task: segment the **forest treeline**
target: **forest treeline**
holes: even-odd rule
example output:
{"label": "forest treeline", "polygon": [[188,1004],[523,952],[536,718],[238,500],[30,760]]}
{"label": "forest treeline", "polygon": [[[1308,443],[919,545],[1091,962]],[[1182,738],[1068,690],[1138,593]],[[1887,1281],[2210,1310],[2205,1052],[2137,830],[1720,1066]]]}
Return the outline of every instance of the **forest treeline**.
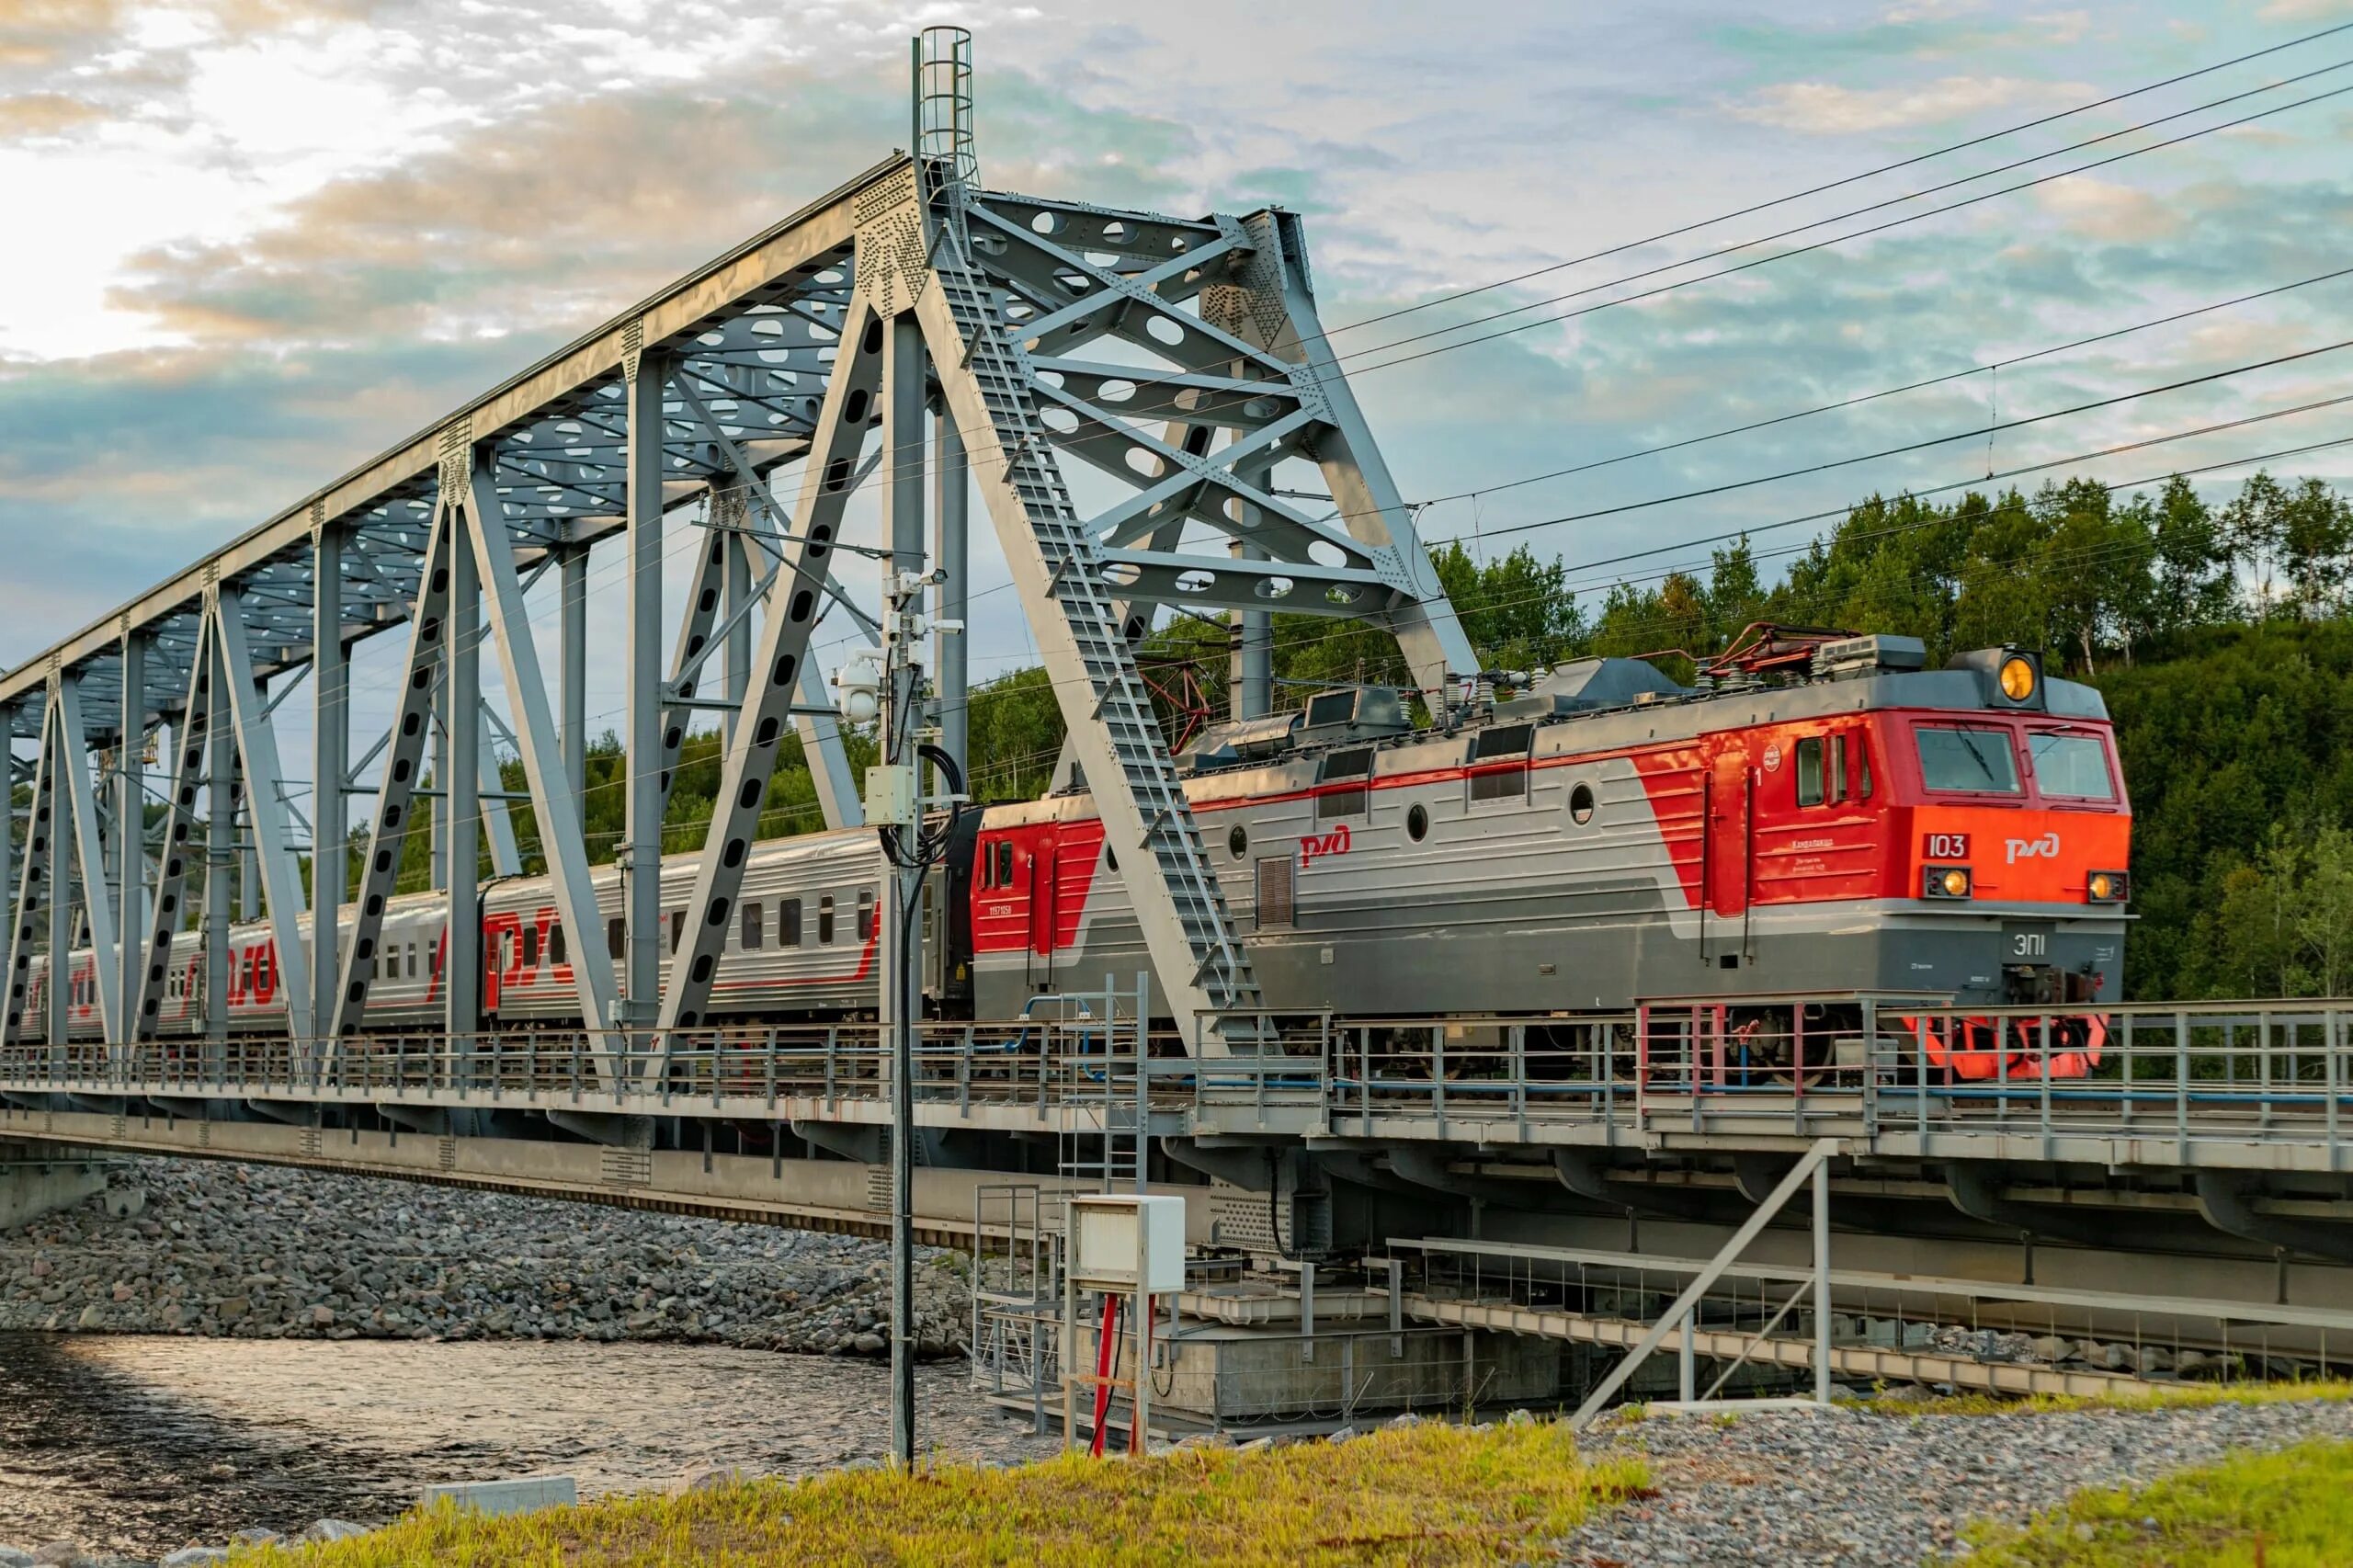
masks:
{"label": "forest treeline", "polygon": [[[1798,548],[1733,538],[1713,551],[1711,567],[1611,584],[1590,608],[1570,567],[1524,548],[1477,555],[1457,540],[1433,559],[1473,644],[1492,669],[1528,670],[1584,655],[1661,653],[1677,676],[1758,619],[1919,636],[1935,664],[1955,651],[2006,642],[2040,649],[2050,665],[2104,690],[2115,717],[2135,813],[2135,926],[2128,945],[2127,993],[2133,997],[2335,993],[2353,985],[2353,506],[2325,482],[2256,474],[2226,503],[2209,505],[2184,478],[2128,496],[2086,479],[1938,502],[1904,495],[1857,504],[1833,530]],[[990,800],[1033,796],[1049,781],[1063,731],[1045,671],[1029,667],[973,688],[970,703],[974,792]],[[1279,702],[1333,684],[1405,680],[1393,640],[1355,622],[1282,615],[1273,624]],[[1226,626],[1182,617],[1153,636],[1142,659],[1172,732],[1225,706]],[[698,848],[720,780],[720,739],[709,733],[687,739],[665,818],[665,848]],[[609,860],[622,835],[624,757],[610,733],[591,747],[586,828],[593,859]],[[784,744],[760,832],[777,836],[823,826],[814,789],[795,741]],[[408,842],[403,884],[424,885],[426,848],[421,834]],[[516,812],[529,863],[536,864],[529,808]],[[862,771],[871,741],[852,736],[852,762]],[[507,762],[508,787],[522,789],[520,764]]]}

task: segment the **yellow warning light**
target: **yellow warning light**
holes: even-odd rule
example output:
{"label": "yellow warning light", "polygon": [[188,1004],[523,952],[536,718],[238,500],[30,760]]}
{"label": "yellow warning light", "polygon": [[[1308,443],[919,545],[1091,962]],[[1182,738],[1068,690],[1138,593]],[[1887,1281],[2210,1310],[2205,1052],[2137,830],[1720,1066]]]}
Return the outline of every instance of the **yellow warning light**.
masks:
{"label": "yellow warning light", "polygon": [[2036,675],[2032,664],[2025,658],[2014,655],[2004,662],[2000,668],[1998,678],[2000,687],[2006,697],[2013,701],[2025,701],[2033,695],[2036,685]]}
{"label": "yellow warning light", "polygon": [[1943,871],[1939,877],[1939,884],[1942,892],[1949,897],[1958,898],[1966,896],[1970,890],[1970,880],[1968,872],[1962,869],[1953,869]]}
{"label": "yellow warning light", "polygon": [[2105,873],[2096,873],[2089,881],[2089,893],[2094,900],[2105,902],[2113,897],[2113,880]]}

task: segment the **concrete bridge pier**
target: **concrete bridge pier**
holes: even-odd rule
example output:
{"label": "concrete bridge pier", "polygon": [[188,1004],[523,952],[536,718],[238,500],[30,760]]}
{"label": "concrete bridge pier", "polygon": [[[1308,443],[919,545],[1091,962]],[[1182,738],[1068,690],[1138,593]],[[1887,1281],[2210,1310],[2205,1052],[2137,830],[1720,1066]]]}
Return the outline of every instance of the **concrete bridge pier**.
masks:
{"label": "concrete bridge pier", "polygon": [[0,1230],[10,1229],[31,1220],[80,1202],[106,1189],[108,1166],[114,1162],[91,1150],[56,1144],[0,1142]]}

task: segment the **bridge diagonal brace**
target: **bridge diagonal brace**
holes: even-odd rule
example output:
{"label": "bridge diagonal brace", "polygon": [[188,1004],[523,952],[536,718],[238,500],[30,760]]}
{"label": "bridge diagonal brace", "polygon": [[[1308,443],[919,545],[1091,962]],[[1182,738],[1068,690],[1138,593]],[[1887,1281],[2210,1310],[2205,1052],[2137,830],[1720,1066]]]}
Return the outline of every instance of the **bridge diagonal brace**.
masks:
{"label": "bridge diagonal brace", "polygon": [[1795,1193],[1842,1147],[1836,1139],[1817,1139],[1733,1234],[1593,1391],[1569,1419],[1572,1431],[1581,1431],[1597,1415],[1645,1359],[1678,1327],[1688,1333],[1688,1315],[1715,1282],[1738,1259]]}
{"label": "bridge diagonal brace", "polygon": [[284,777],[272,724],[263,712],[239,595],[232,585],[222,584],[213,596],[212,629],[239,759],[247,781],[246,803],[260,866],[264,904],[276,947],[278,982],[286,997],[289,1034],[300,1040],[311,1020],[309,965],[304,961],[299,916],[307,912],[300,868],[288,830],[287,811],[278,786]]}
{"label": "bridge diagonal brace", "polygon": [[56,707],[53,699],[45,701],[41,719],[40,742],[32,774],[22,858],[8,929],[6,1010],[0,1017],[0,1046],[13,1046],[20,1041],[23,1017],[30,994],[30,970],[38,912],[53,892],[52,868],[57,769],[53,762]]}
{"label": "bridge diagonal brace", "polygon": [[[1007,341],[991,287],[956,255],[941,254],[915,304],[938,375],[948,415],[963,434],[972,466],[1070,731],[1072,755],[1086,773],[1110,851],[1119,857],[1146,945],[1171,1011],[1180,1020],[1255,1008],[1258,991],[1135,662],[1094,537],[1078,516],[1043,433],[1029,369],[1019,348]],[[1221,1031],[1203,1039],[1205,1051],[1230,1049]]]}
{"label": "bridge diagonal brace", "polygon": [[[726,432],[683,374],[673,380],[688,412],[695,415],[728,460],[751,501],[745,514],[750,538],[780,562],[751,597],[764,600],[772,585],[786,574],[776,520],[779,513],[767,478]],[[865,817],[836,721],[821,715],[799,713],[794,721],[827,827],[835,829],[862,826]],[[826,572],[817,579],[828,596],[856,619],[870,642],[879,642],[881,625],[840,592]],[[709,655],[712,644],[728,628],[705,631],[706,644],[698,652],[684,648],[673,679],[681,681]],[[804,663],[799,706],[813,708],[829,705],[821,677]],[[716,569],[715,554],[706,551],[689,605],[690,617],[702,606],[705,573]],[[731,607],[729,629],[751,608],[748,603]],[[863,464],[847,489],[853,494],[872,467]],[[665,790],[676,755],[665,755]],[[667,749],[672,727],[665,719],[665,743]],[[740,539],[731,542],[740,550],[746,541]]]}
{"label": "bridge diagonal brace", "polygon": [[[119,1002],[103,978],[114,971],[117,953],[113,899],[108,891],[105,844],[99,830],[96,781],[88,766],[89,748],[77,675],[62,673],[52,687],[57,714],[58,765],[66,784],[85,917],[94,952],[94,977],[104,1036],[109,1043],[120,1040],[116,1014]],[[51,954],[52,983],[59,971],[57,955]],[[52,890],[53,898],[65,883],[62,876]]]}
{"label": "bridge diagonal brace", "polygon": [[618,989],[612,967],[602,960],[600,920],[580,816],[563,769],[557,732],[508,534],[485,454],[477,453],[463,503],[471,526],[465,528],[480,574],[485,608],[517,727],[516,736],[562,926],[569,934],[574,983],[584,1020],[598,1040],[598,1076],[610,1082],[623,1041],[612,1032],[617,1019]]}
{"label": "bridge diagonal brace", "polygon": [[450,583],[451,521],[447,505],[436,506],[420,560],[420,574],[407,651],[402,667],[399,701],[392,718],[366,858],[353,907],[352,932],[341,960],[333,1038],[338,1042],[359,1027],[378,963],[378,948],[385,912],[396,883],[403,850],[410,828],[430,722],[433,689],[446,653]]}
{"label": "bridge diagonal brace", "polygon": [[197,789],[205,777],[211,721],[210,679],[214,658],[209,621],[200,621],[192,660],[186,702],[173,726],[176,756],[170,794],[163,831],[160,874],[156,889],[153,923],[134,1021],[134,1039],[142,1042],[154,1039],[165,986],[178,927],[196,817],[194,809]]}
{"label": "bridge diagonal brace", "polygon": [[674,1030],[702,1021],[777,758],[777,751],[801,690],[810,639],[822,609],[821,583],[830,572],[835,539],[882,376],[884,322],[862,295],[850,307],[807,462],[771,609],[750,667],[752,683],[728,738],[721,782],[697,869],[686,934],[673,959],[657,1020],[666,1052]]}

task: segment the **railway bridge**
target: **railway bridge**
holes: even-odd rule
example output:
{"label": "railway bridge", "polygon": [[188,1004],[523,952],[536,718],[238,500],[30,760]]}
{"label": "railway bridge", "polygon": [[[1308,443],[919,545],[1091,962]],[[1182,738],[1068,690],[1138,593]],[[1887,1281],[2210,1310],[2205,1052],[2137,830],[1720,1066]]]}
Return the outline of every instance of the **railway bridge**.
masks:
{"label": "railway bridge", "polygon": [[[1858,995],[1862,1028],[1774,1068],[1712,1004],[1659,1000],[1617,1017],[1403,1019],[1268,1013],[1159,726],[1135,651],[1161,606],[1231,620],[1239,719],[1267,712],[1273,611],[1365,622],[1393,637],[1419,690],[1439,699],[1479,667],[1318,317],[1302,223],[1281,210],[1187,218],[986,189],[976,177],[969,40],[948,29],[919,45],[912,152],[887,158],[0,676],[13,801],[0,847],[7,997],[0,1035],[0,1171],[124,1152],[246,1159],[862,1232],[888,1223],[893,1090],[907,1090],[917,1223],[938,1243],[1010,1246],[1023,1224],[1007,1195],[1131,1186],[1188,1194],[1191,1240],[1304,1271],[1446,1257],[1494,1274],[1510,1312],[1548,1311],[1537,1281],[1672,1270],[1709,1256],[1810,1159],[1822,1170],[1848,1288],[2005,1324],[2113,1323],[2139,1312],[2238,1323],[2322,1363],[2353,1322],[2353,1230],[2346,1221],[2348,1003],[2107,1006],[2108,1047],[2093,1077],[1947,1082],[1925,1042],[1960,1015],[1933,997]],[[860,826],[865,812],[815,637],[821,619],[860,645],[929,612],[929,722],[951,764],[963,760],[971,498],[977,494],[1068,733],[1060,776],[1085,779],[1162,995],[1131,974],[1009,1021],[924,1019],[904,1076],[872,1017],[714,1028],[712,983],[786,736],[797,733],[828,826]],[[620,582],[626,792],[613,963],[567,963],[573,1027],[486,1027],[482,965],[448,963],[423,1023],[369,1024],[388,915],[413,835],[430,841],[430,894],[448,932],[482,928],[483,881],[542,866],[562,931],[602,932],[585,823],[591,559]],[[721,727],[722,778],[684,916],[664,907],[662,826],[685,735],[699,715]],[[269,931],[276,1022],[232,1021],[229,930],[240,917]],[[353,649],[381,635],[396,652],[373,707],[351,675]],[[1805,1249],[1802,1226],[1761,1239],[1749,1269],[1789,1267]],[[886,619],[845,589],[845,558],[885,573]],[[92,961],[71,983],[32,984],[36,960],[82,949]],[[1431,1323],[1463,1320],[1478,1291],[1417,1304]],[[871,544],[854,539],[853,497],[881,517]],[[669,544],[686,544],[684,593],[665,581]]]}

